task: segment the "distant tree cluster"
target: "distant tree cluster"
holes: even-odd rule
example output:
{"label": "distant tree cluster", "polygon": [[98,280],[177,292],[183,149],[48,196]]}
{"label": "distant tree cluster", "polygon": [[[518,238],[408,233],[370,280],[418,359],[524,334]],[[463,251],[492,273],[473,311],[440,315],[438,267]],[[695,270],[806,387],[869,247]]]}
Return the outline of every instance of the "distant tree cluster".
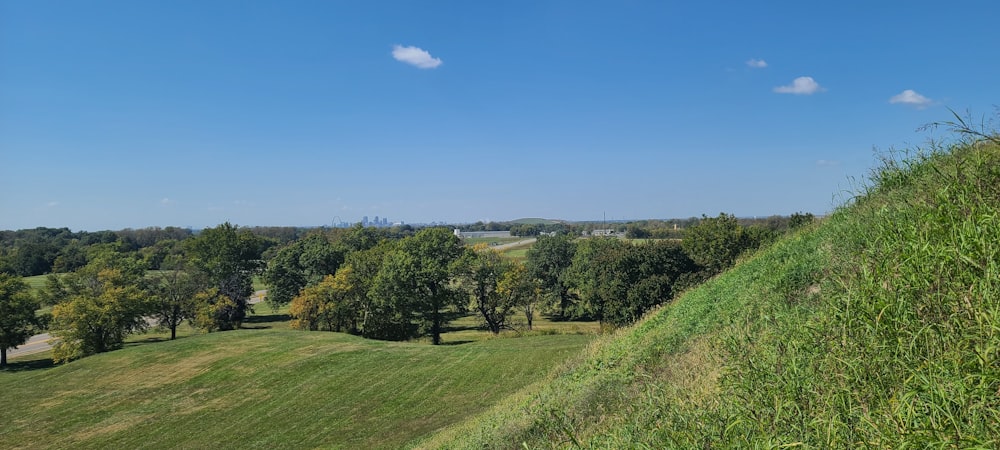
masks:
{"label": "distant tree cluster", "polygon": [[[6,273],[0,272],[0,347],[5,364],[6,352],[47,326],[59,340],[53,351],[54,360],[63,361],[123,347],[126,337],[154,325],[170,330],[172,339],[184,321],[207,331],[238,329],[252,308],[253,277],[259,275],[269,288],[267,299],[273,308],[289,305],[293,328],[347,332],[375,339],[403,340],[426,336],[437,345],[449,321],[472,310],[492,334],[516,327],[513,318],[521,313],[529,330],[538,312],[560,319],[596,320],[616,326],[632,323],[652,307],[670,301],[675,293],[731,266],[740,254],[772,242],[781,230],[795,229],[814,221],[812,214],[796,214],[788,218],[747,224],[731,215],[660,224],[650,230],[650,221],[617,225],[628,237],[654,240],[639,242],[600,237],[577,239],[577,231],[563,224],[514,225],[513,231],[540,236],[522,264],[485,247],[468,248],[447,228],[369,228],[358,226],[348,229],[241,228],[227,223],[195,233],[175,228],[73,234],[67,229],[39,229],[0,233],[0,260]],[[17,275],[52,272],[37,298]],[[658,229],[683,229],[683,240],[655,240]],[[39,304],[53,305],[51,317],[34,315]]]}
{"label": "distant tree cluster", "polygon": [[[495,333],[509,327],[508,320],[534,291],[523,281],[525,272],[522,265],[501,258],[498,254],[484,248],[473,249],[466,247],[448,228],[425,228],[410,236],[372,236],[370,229],[356,228],[335,240],[300,241],[282,249],[269,265],[263,278],[274,286],[282,285],[281,293],[292,293],[299,286],[296,294],[289,299],[293,327],[308,330],[344,331],[375,339],[402,340],[426,336],[435,344],[440,343],[445,324],[457,315],[472,309],[480,313],[486,327]],[[326,260],[332,265],[314,265],[303,262],[309,252],[313,254],[337,255]],[[287,294],[269,299],[277,306],[286,301]]]}
{"label": "distant tree cluster", "polygon": [[564,223],[539,223],[537,224],[515,224],[510,227],[510,231],[513,236],[524,236],[522,237],[538,236],[542,234],[571,234],[576,231],[571,225]]}
{"label": "distant tree cluster", "polygon": [[[676,292],[693,285],[732,265],[740,254],[767,244],[776,239],[777,233],[759,226],[743,227],[733,215],[721,214],[716,218],[703,217],[687,224],[684,241],[659,240],[637,243],[606,237],[575,239],[568,236],[542,237],[527,253],[527,270],[542,289],[548,301],[542,301],[555,316],[567,319],[592,319],[618,326],[634,322],[652,307],[670,301]],[[638,224],[625,225],[627,234],[639,237],[648,236]]]}
{"label": "distant tree cluster", "polygon": [[[40,304],[52,305],[51,318],[41,316],[28,321],[28,315],[11,313],[8,317],[25,317],[8,328],[23,330],[12,339],[0,341],[0,347],[9,348],[20,344],[24,334],[38,332],[46,326],[57,340],[52,357],[57,361],[65,361],[122,347],[128,335],[146,330],[153,324],[170,330],[173,339],[179,325],[185,321],[209,331],[238,328],[246,315],[252,291],[252,277],[263,269],[262,254],[271,242],[247,230],[227,223],[178,240],[183,234],[175,230],[125,230],[122,236],[102,234],[100,240],[86,242],[84,262],[73,271],[49,275],[37,299],[21,288],[24,282],[10,275],[0,275],[4,288],[0,289],[0,310],[17,302],[24,310],[31,309],[31,318]],[[169,250],[162,253],[163,258],[151,258],[161,244]],[[73,246],[68,230],[60,230],[54,237],[65,236]],[[165,271],[163,263],[169,259],[172,267]],[[151,245],[141,248],[137,242]],[[17,253],[24,247],[15,247]],[[158,266],[160,270],[149,271]]]}
{"label": "distant tree cluster", "polygon": [[119,231],[73,232],[66,228],[40,228],[15,231],[0,231],[0,272],[24,277],[42,275],[50,273],[68,273],[83,267],[96,255],[92,247],[118,242],[122,251],[131,252],[139,252],[155,270],[174,253],[177,243],[193,235],[190,230],[173,227],[161,228],[155,227],[136,230],[128,229]]}

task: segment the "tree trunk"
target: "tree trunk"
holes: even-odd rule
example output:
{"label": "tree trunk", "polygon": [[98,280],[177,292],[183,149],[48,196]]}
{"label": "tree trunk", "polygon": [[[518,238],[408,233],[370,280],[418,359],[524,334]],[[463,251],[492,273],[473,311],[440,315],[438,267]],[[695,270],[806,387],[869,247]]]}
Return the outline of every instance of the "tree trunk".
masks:
{"label": "tree trunk", "polygon": [[439,310],[435,310],[433,314],[432,325],[432,341],[433,345],[440,345],[441,341],[441,336],[440,338],[441,330],[441,319]]}
{"label": "tree trunk", "polygon": [[5,348],[0,348],[0,369],[5,368],[6,368],[7,364],[7,349]]}
{"label": "tree trunk", "polygon": [[171,327],[171,335],[170,340],[175,340],[176,336],[176,330],[177,326],[178,325],[174,324]]}

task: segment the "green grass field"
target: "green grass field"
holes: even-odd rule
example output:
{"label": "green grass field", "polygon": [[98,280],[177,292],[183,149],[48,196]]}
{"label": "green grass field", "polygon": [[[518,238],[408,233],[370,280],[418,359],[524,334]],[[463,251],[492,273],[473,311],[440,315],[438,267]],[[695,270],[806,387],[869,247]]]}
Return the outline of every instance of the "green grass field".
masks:
{"label": "green grass field", "polygon": [[46,286],[47,280],[48,275],[37,275],[39,276],[24,277],[23,281],[29,285],[33,291],[37,293]]}
{"label": "green grass field", "polygon": [[[454,325],[461,330],[446,334],[446,343],[475,342],[442,346],[374,341],[337,333],[288,331],[286,314],[259,307],[242,330],[204,335],[185,327],[177,340],[164,342],[168,334],[155,332],[130,338],[126,348],[53,367],[48,351],[11,360],[11,370],[0,372],[0,390],[5,404],[0,413],[0,448],[135,448],[139,447],[226,448],[285,448],[292,447],[395,448],[482,411],[509,394],[541,380],[545,374],[584,347],[594,336],[581,334],[538,335],[511,339],[484,339],[489,333],[465,329],[476,326],[472,318]],[[569,323],[557,325],[566,333],[573,325]]]}

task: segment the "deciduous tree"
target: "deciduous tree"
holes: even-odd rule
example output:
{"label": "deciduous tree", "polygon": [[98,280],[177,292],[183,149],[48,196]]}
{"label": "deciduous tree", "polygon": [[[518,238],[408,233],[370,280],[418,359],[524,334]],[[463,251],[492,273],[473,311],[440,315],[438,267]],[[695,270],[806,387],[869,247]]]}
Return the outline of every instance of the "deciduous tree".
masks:
{"label": "deciduous tree", "polygon": [[529,275],[538,280],[542,288],[556,299],[556,304],[560,317],[567,318],[567,311],[572,305],[575,299],[574,295],[570,292],[570,287],[567,270],[572,263],[576,245],[570,236],[564,235],[558,235],[552,237],[542,236],[528,252],[526,264]]}
{"label": "deciduous tree", "polygon": [[42,321],[37,317],[35,312],[38,306],[30,291],[30,287],[18,277],[6,274],[0,273],[0,369],[7,366],[7,350],[23,344],[34,334],[39,333],[43,325]]}
{"label": "deciduous tree", "polygon": [[60,363],[80,357],[122,348],[126,337],[132,333],[145,330],[148,326],[144,316],[151,312],[149,297],[141,287],[145,270],[141,262],[130,256],[112,252],[105,252],[76,272],[64,276],[60,291],[60,297],[52,312],[52,334],[59,339],[53,350],[53,359]]}
{"label": "deciduous tree", "polygon": [[301,293],[291,301],[289,312],[293,319],[291,323],[292,328],[308,330],[341,331],[345,329],[353,331],[356,327],[358,293],[355,285],[352,284],[353,270],[350,266],[344,266],[339,269],[335,275],[327,275],[320,283],[304,288]]}
{"label": "deciduous tree", "polygon": [[170,340],[175,339],[177,327],[184,321],[194,319],[198,305],[196,301],[196,296],[206,285],[205,281],[193,273],[183,271],[178,269],[159,273],[149,280],[149,291],[151,295],[152,307],[151,314],[161,327],[169,329],[171,334]]}
{"label": "deciduous tree", "polygon": [[217,299],[225,298],[230,300],[212,308],[216,313],[216,329],[223,330],[238,328],[244,319],[249,308],[249,300],[253,292],[252,277],[264,267],[261,257],[267,243],[247,229],[242,229],[227,222],[214,228],[205,229],[195,238],[185,241],[192,268],[204,275],[210,284],[218,290]]}

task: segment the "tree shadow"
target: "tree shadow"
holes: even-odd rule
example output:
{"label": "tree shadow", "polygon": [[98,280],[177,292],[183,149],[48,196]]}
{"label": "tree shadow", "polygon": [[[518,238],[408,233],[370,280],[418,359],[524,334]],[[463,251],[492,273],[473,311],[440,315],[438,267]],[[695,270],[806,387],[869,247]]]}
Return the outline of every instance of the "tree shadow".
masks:
{"label": "tree shadow", "polygon": [[5,372],[18,372],[34,370],[46,369],[54,367],[56,365],[50,357],[34,359],[25,359],[12,361],[8,361],[7,365],[4,369],[0,369],[0,373]]}
{"label": "tree shadow", "polygon": [[277,322],[287,322],[291,320],[290,314],[270,314],[268,315],[255,315],[247,316],[243,321],[240,327],[242,329],[268,329],[272,328],[272,323]]}
{"label": "tree shadow", "polygon": [[446,325],[442,327],[444,333],[473,330],[474,331],[478,331],[485,330],[485,327],[480,326],[476,325],[462,325],[458,326],[452,325]]}
{"label": "tree shadow", "polygon": [[440,346],[441,345],[444,346],[459,345],[471,343],[476,341],[470,340],[457,340],[453,341],[447,341],[441,342]]}

